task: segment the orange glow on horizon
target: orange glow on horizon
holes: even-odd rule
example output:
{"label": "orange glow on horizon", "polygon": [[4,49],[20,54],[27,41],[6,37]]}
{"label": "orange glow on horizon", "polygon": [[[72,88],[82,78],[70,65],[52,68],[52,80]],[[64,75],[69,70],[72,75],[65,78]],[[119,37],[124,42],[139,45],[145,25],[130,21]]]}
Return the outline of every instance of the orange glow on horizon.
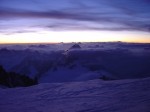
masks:
{"label": "orange glow on horizon", "polygon": [[37,33],[21,33],[8,35],[0,34],[0,44],[9,43],[50,43],[67,42],[65,43],[72,42],[109,42],[116,41],[129,42],[146,43],[150,43],[150,35],[149,33],[145,33],[127,32],[122,32],[100,31],[40,31]]}

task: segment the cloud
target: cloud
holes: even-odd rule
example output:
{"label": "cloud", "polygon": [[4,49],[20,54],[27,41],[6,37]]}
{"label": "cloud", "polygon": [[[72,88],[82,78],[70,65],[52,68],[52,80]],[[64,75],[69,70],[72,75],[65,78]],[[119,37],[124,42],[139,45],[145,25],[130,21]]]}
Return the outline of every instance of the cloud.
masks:
{"label": "cloud", "polygon": [[[148,4],[149,4],[148,0],[143,0],[145,1],[140,0],[132,1],[131,0],[117,1],[113,0],[113,2],[110,0],[100,0],[102,1],[96,0],[92,1],[88,0],[76,0],[78,1],[67,0],[58,5],[55,3],[51,1],[45,0],[37,2],[33,2],[35,0],[32,0],[31,4],[29,9],[23,8],[18,7],[19,2],[16,2],[17,5],[12,7],[11,5],[3,6],[0,5],[0,21],[4,20],[3,21],[4,26],[12,27],[11,26],[11,24],[7,24],[7,19],[11,19],[10,20],[12,23],[14,18],[14,20],[24,19],[24,21],[27,25],[29,27],[33,27],[33,26],[50,29],[53,30],[57,29],[62,30],[76,30],[80,29],[85,30],[83,29],[94,30],[104,30],[115,31],[134,30],[141,31],[150,32],[150,9]],[[28,23],[27,20],[34,20],[37,22],[32,23]],[[55,4],[53,7],[49,7],[48,3]],[[20,22],[20,26],[24,26],[25,24]],[[25,4],[25,5],[19,4],[24,7],[28,4]],[[6,0],[5,5],[6,3],[10,3]],[[56,5],[57,9],[54,9]],[[40,5],[39,9],[38,10],[38,6]],[[70,3],[72,5],[67,5]],[[90,24],[95,24],[94,26]],[[26,1],[29,3],[29,0]],[[57,1],[59,4],[58,0],[55,1]],[[32,8],[33,5],[33,10]]]}

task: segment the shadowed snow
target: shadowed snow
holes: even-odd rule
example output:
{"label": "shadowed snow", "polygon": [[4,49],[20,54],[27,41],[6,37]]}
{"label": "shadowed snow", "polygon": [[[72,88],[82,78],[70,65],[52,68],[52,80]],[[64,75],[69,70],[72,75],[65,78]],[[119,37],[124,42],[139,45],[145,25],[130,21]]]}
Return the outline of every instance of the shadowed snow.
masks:
{"label": "shadowed snow", "polygon": [[1,89],[0,90],[0,111],[3,112],[58,112],[149,112],[150,106],[150,78],[147,78],[143,79],[139,79],[111,81],[107,82],[108,81],[94,80],[81,82],[61,83],[49,83],[41,84],[34,86],[26,88]]}

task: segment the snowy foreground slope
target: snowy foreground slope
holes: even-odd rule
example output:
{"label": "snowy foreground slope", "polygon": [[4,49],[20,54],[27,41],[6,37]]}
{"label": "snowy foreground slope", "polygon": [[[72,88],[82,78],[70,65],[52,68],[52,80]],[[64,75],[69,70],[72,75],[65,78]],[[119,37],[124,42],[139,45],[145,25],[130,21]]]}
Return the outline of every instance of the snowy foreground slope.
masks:
{"label": "snowy foreground slope", "polygon": [[4,89],[0,89],[0,112],[150,112],[150,78],[146,78],[144,79],[136,79],[120,80],[108,81],[94,80],[81,82],[59,83],[45,83],[30,87],[22,88]]}

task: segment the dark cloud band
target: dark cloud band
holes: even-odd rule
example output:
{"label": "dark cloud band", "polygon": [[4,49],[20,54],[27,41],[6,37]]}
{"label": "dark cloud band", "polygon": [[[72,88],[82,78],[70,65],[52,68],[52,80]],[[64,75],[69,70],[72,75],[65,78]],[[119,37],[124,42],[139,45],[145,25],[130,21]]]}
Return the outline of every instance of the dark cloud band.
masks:
{"label": "dark cloud band", "polygon": [[[107,30],[116,31],[129,30],[127,31],[133,30],[150,32],[150,9],[147,4],[149,4],[148,0],[143,1],[141,0],[137,0],[137,2],[133,1],[126,0],[126,1],[115,2],[111,3],[110,0],[104,1],[105,0],[100,1],[96,0],[91,2],[92,1],[87,0],[87,1],[83,0],[81,3],[81,1],[73,2],[70,0],[71,3],[76,3],[77,8],[72,5],[71,7],[70,7],[66,5],[66,9],[64,9],[60,10],[58,6],[58,10],[54,10],[50,8],[49,8],[45,10],[44,11],[42,7],[41,10],[32,10],[20,9],[16,6],[15,8],[5,7],[0,5],[0,21],[6,22],[7,24],[7,19],[11,19],[13,23],[13,19],[17,20],[22,19],[36,19],[37,22],[39,19],[49,19],[50,22],[52,18],[58,20],[53,22],[55,23],[49,22],[48,21],[46,26],[46,22],[43,20],[43,25],[41,21],[42,20],[40,20],[41,24],[29,24],[29,28],[31,26],[38,26],[43,28],[58,29],[62,30],[65,29],[72,29],[76,30],[80,29],[99,30]],[[94,23],[97,25],[93,26],[83,24],[85,21]],[[31,3],[35,3],[31,5],[37,5],[37,3],[33,2]],[[2,1],[5,3],[10,3],[6,0],[7,2]],[[50,3],[53,1],[49,2],[46,0],[46,2]],[[108,25],[105,27],[104,23]],[[113,26],[112,23],[117,25]],[[62,21],[60,25],[60,22],[57,21]],[[82,24],[77,24],[79,22]],[[103,6],[103,5],[107,7],[103,7]],[[8,26],[10,25],[5,24]],[[23,23],[22,26],[24,25]]]}

